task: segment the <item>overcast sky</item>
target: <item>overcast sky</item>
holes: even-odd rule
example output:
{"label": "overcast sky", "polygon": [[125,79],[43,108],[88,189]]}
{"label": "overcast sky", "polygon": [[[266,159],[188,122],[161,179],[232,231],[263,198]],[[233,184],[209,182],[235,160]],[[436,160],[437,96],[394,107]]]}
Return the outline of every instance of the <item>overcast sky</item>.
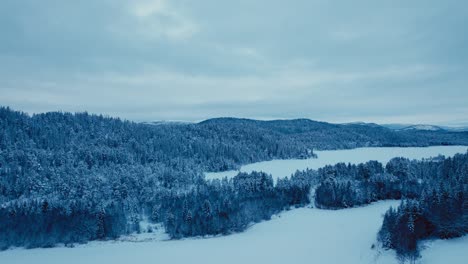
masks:
{"label": "overcast sky", "polygon": [[267,119],[306,118],[335,122],[364,121],[382,123],[426,123],[456,125],[468,124],[468,1],[394,0],[390,1],[360,0],[351,1],[309,0],[288,1],[262,0],[49,0],[0,0],[0,104],[31,113],[49,111],[90,111],[137,121],[170,120],[196,121],[212,117],[227,116]]}

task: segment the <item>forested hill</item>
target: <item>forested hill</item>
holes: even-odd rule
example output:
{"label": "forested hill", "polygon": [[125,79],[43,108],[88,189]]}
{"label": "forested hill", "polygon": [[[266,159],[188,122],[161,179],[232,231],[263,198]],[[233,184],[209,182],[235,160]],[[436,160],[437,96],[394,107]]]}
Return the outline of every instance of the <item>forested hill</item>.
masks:
{"label": "forested hill", "polygon": [[431,130],[393,130],[376,124],[368,123],[334,124],[306,119],[282,120],[263,121],[247,119],[227,118],[214,118],[199,123],[196,125],[216,129],[223,137],[234,138],[238,135],[247,134],[255,134],[274,135],[278,137],[286,137],[314,149],[320,150],[331,149],[342,149],[360,147],[403,146],[458,145],[467,145],[468,141],[468,132],[453,132],[445,130],[429,131]]}
{"label": "forested hill", "polygon": [[144,165],[159,162],[172,167],[196,166],[205,171],[217,171],[235,168],[243,164],[271,159],[304,158],[313,156],[312,150],[339,149],[362,147],[395,146],[468,145],[468,132],[428,131],[417,130],[397,131],[373,124],[352,124],[340,125],[303,119],[264,121],[230,118],[216,118],[193,124],[168,123],[163,125],[140,124],[122,120],[84,113],[77,114],[54,112],[29,116],[2,106],[0,110],[0,149],[5,150],[13,148],[17,150],[42,150],[62,156],[72,155],[76,163],[82,161],[90,167],[103,165],[136,163]]}

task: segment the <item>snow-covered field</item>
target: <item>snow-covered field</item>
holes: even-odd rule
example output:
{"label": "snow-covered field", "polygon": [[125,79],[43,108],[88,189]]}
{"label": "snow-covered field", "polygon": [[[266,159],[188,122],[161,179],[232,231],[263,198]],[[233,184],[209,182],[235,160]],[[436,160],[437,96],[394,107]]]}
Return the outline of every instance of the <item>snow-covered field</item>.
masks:
{"label": "snow-covered field", "polygon": [[[200,239],[188,239],[176,241],[116,242],[95,242],[70,248],[32,249],[33,250],[17,249],[0,252],[0,264],[78,264],[111,263],[115,264],[138,263],[161,263],[180,264],[193,263],[215,264],[265,263],[272,264],[297,263],[364,264],[369,263],[398,264],[393,251],[383,251],[371,248],[382,221],[382,214],[391,206],[396,206],[398,201],[383,201],[364,207],[334,211],[305,208],[296,209],[283,213],[271,220],[254,225],[245,232],[228,236]],[[437,264],[448,263],[453,264],[464,263],[468,257],[468,236],[457,240],[431,242],[427,249],[422,252],[423,258],[421,264]]]}
{"label": "snow-covered field", "polygon": [[[371,160],[376,160],[385,164],[392,158],[397,157],[405,157],[411,159],[418,159],[434,157],[439,155],[452,156],[458,153],[466,153],[468,146],[434,146],[432,147],[413,147],[409,148],[391,147],[365,148],[360,148],[347,150],[315,151],[318,156],[318,159],[307,159],[299,160],[295,159],[287,160],[275,160],[255,163],[246,165],[241,167],[240,171],[244,172],[259,171],[263,171],[272,175],[274,179],[282,177],[289,176],[297,170],[304,170],[308,168],[315,169],[328,165],[332,165],[341,162],[357,164]],[[205,173],[206,179],[213,179],[226,177],[234,177],[239,171],[225,171],[227,172]]]}

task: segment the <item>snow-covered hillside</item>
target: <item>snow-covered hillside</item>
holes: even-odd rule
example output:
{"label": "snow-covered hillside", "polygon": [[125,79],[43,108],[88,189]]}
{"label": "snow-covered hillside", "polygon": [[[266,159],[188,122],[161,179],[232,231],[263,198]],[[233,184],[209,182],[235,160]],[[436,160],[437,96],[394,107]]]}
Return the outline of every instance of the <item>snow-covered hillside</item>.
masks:
{"label": "snow-covered hillside", "polygon": [[444,130],[441,127],[432,125],[425,125],[421,124],[423,125],[414,125],[403,128],[400,130],[418,130],[431,131],[435,131]]}
{"label": "snow-covered hillside", "polygon": [[[283,213],[271,220],[254,225],[245,232],[228,236],[200,239],[187,239],[175,241],[125,242],[95,242],[70,248],[33,249],[31,250],[17,249],[0,252],[0,262],[6,264],[60,264],[64,263],[75,264],[111,263],[115,264],[134,263],[167,263],[176,264],[197,263],[212,264],[266,263],[271,264],[298,263],[331,263],[364,264],[369,263],[398,264],[394,252],[371,249],[376,239],[376,234],[382,222],[382,214],[391,206],[396,206],[398,201],[386,201],[376,203],[366,207],[332,211],[306,208],[296,209]],[[461,263],[468,258],[468,237],[450,241],[438,241],[431,243],[427,249],[422,252],[422,263],[429,264],[449,263],[454,264]]]}

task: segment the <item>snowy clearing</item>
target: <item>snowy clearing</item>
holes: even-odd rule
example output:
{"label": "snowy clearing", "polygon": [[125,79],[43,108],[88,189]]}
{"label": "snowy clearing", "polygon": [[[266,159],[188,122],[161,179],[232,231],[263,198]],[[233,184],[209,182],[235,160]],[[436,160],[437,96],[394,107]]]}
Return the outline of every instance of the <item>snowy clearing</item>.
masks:
{"label": "snowy clearing", "polygon": [[[200,263],[209,264],[267,263],[271,264],[280,263],[336,263],[359,264],[371,263],[398,264],[395,255],[392,251],[382,251],[370,248],[376,239],[376,234],[382,222],[382,214],[391,206],[396,206],[399,201],[383,201],[364,207],[334,211],[305,208],[291,210],[264,222],[254,225],[245,232],[228,236],[202,239],[187,239],[175,241],[117,242],[95,242],[70,248],[32,249],[33,250],[17,249],[0,252],[0,262],[7,264],[46,264],[111,263],[115,264],[126,263]],[[422,263],[427,264],[449,263],[454,264],[460,263],[468,257],[468,237],[454,240],[430,242],[428,248],[422,252]]]}
{"label": "snowy clearing", "polygon": [[[366,162],[370,160],[376,160],[384,164],[394,157],[403,157],[411,159],[420,159],[434,157],[440,154],[446,156],[453,156],[458,153],[466,153],[468,146],[434,146],[430,147],[413,147],[407,148],[393,147],[360,148],[345,150],[319,151],[314,151],[318,156],[317,160],[313,158],[309,159],[274,160],[249,164],[241,167],[240,172],[262,171],[272,175],[274,179],[289,176],[297,170],[313,169],[317,169],[326,165],[333,165],[340,162],[356,164]],[[211,173],[205,173],[206,179],[220,179],[226,177],[234,177],[240,171],[231,171]]]}

